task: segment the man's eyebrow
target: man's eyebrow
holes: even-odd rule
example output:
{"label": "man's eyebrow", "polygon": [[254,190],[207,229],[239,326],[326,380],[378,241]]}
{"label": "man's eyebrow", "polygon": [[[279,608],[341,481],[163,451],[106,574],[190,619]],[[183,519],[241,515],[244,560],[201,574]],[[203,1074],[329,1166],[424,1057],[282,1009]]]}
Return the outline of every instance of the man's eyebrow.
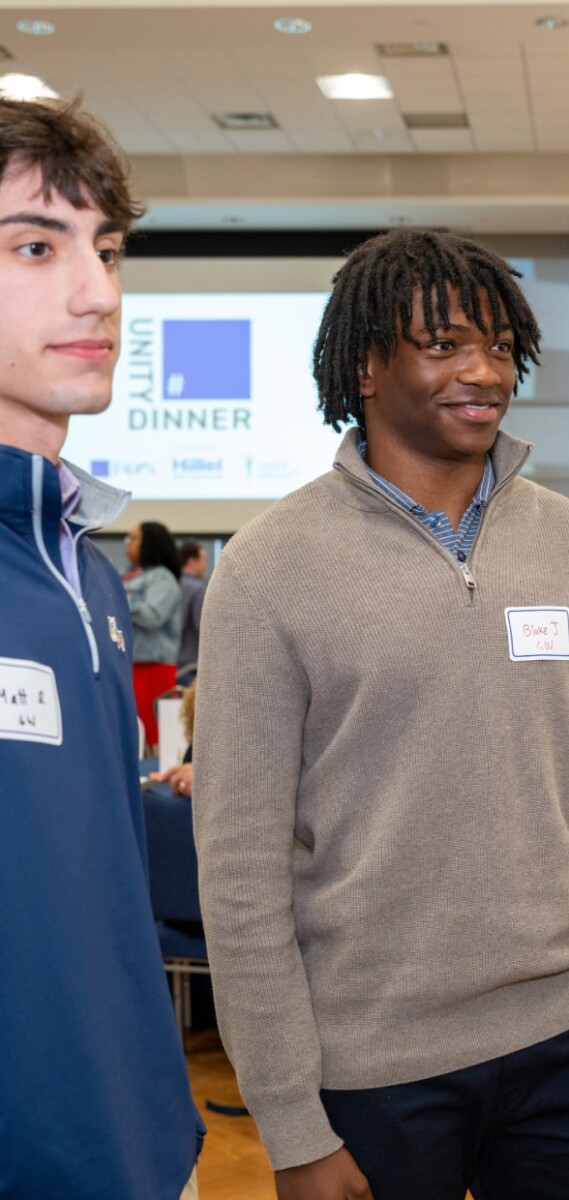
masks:
{"label": "man's eyebrow", "polygon": [[124,223],[117,219],[113,219],[109,218],[101,222],[96,231],[96,235],[100,236],[111,233],[118,233],[125,237],[127,236],[127,229]]}
{"label": "man's eyebrow", "polygon": [[[30,225],[53,232],[57,232],[69,236],[74,236],[74,227],[64,220],[49,217],[32,211],[20,211],[0,219],[0,227],[15,224]],[[118,220],[104,219],[96,229],[96,237],[111,233],[119,233],[126,237],[126,229],[123,223]]]}
{"label": "man's eyebrow", "polygon": [[67,234],[72,234],[71,226],[66,222],[53,218],[49,218],[33,212],[20,211],[0,219],[0,226],[4,226],[12,224],[18,224],[33,225],[44,229]]}

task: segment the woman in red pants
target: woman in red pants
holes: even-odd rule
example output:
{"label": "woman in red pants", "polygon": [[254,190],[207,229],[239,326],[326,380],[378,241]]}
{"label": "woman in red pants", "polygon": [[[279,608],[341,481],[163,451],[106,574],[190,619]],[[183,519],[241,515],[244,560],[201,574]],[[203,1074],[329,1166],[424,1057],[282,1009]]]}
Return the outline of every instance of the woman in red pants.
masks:
{"label": "woman in red pants", "polygon": [[158,733],[154,704],[159,695],[176,685],[176,666],[181,630],[181,591],[179,583],[180,569],[175,543],[168,529],[159,522],[143,522],[131,530],[125,541],[126,554],[133,568],[123,579],[130,609],[133,626],[134,687],[138,713],[145,727],[147,744],[152,753],[157,753]]}

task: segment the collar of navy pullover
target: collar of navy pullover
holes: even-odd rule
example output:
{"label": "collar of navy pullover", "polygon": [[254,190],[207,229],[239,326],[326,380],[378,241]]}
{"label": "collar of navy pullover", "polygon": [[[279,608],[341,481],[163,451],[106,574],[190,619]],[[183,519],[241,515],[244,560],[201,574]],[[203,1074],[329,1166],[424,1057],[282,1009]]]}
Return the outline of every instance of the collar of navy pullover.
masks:
{"label": "collar of navy pullover", "polygon": [[[0,446],[0,510],[2,522],[23,534],[29,529],[33,508],[32,473],[32,460],[36,457],[28,452],[9,446]],[[78,506],[67,518],[74,526],[95,529],[108,524],[119,516],[130,499],[130,494],[93,479],[88,473],[69,463],[65,463],[80,484],[81,490]],[[44,527],[53,527],[58,531],[62,507],[60,482],[56,465],[42,457],[43,467],[42,496],[42,523]]]}

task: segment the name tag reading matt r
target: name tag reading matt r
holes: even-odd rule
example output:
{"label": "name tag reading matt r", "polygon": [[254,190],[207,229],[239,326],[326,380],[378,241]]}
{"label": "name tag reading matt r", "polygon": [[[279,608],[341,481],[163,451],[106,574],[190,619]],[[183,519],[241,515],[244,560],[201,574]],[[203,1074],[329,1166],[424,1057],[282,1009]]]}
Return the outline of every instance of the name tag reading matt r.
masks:
{"label": "name tag reading matt r", "polygon": [[60,705],[54,672],[50,667],[28,660],[0,658],[0,739],[16,740],[57,745],[62,744],[62,722]]}
{"label": "name tag reading matt r", "polygon": [[569,659],[569,607],[510,607],[505,609],[505,615],[508,634],[510,660],[517,660]]}

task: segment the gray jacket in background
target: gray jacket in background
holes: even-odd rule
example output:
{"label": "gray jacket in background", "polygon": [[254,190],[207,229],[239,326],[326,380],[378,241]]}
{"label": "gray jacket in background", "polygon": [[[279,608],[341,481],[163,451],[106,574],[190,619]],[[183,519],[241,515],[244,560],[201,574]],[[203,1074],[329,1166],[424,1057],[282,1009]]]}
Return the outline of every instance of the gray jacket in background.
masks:
{"label": "gray jacket in background", "polygon": [[129,605],[133,627],[133,662],[177,663],[180,642],[182,598],[180,586],[173,573],[163,566],[159,566],[140,571],[123,581]]}

